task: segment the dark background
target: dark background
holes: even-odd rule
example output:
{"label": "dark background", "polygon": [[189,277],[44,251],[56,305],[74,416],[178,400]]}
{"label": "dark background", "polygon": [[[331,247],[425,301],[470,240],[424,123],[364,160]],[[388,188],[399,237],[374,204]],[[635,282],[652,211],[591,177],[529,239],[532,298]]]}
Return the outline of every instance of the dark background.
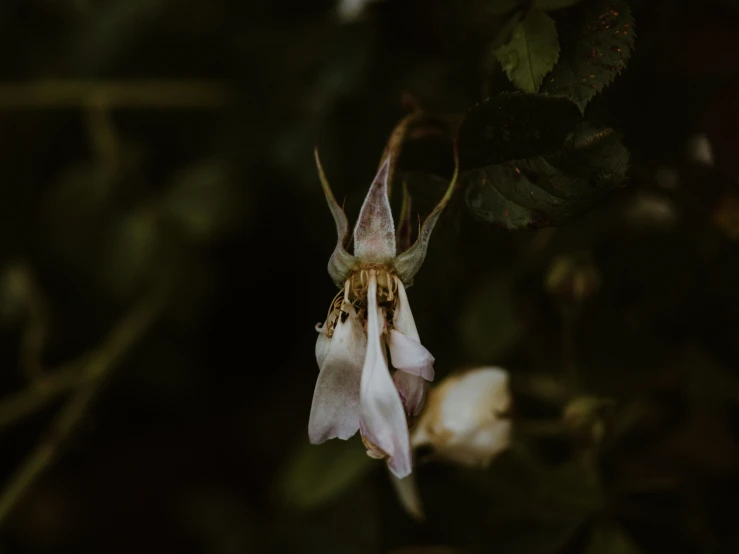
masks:
{"label": "dark background", "polygon": [[[0,421],[0,479],[10,488],[36,445],[53,444],[51,462],[21,494],[0,493],[14,508],[0,517],[0,553],[103,552],[284,552],[375,553],[409,547],[458,549],[463,552],[737,552],[739,538],[732,509],[739,491],[739,189],[739,5],[728,0],[630,1],[638,30],[629,66],[588,110],[622,134],[632,156],[628,184],[582,216],[558,228],[511,232],[473,220],[457,193],[434,233],[427,260],[409,294],[421,338],[436,358],[437,379],[462,366],[500,365],[511,371],[519,429],[514,447],[485,470],[465,470],[433,462],[417,469],[428,522],[417,525],[399,508],[382,465],[369,463],[355,441],[308,447],[306,430],[316,372],[314,323],[322,320],[335,290],[325,269],[336,238],[313,164],[313,146],[318,144],[329,179],[353,221],[392,127],[404,113],[400,96],[406,91],[432,112],[463,113],[482,98],[484,87],[503,86],[500,70],[482,74],[487,47],[498,31],[473,1],[389,0],[371,5],[359,22],[341,23],[332,1],[2,0],[0,13],[0,404],[25,390],[37,398],[50,377],[71,363],[74,376],[87,371],[86,359],[137,305],[154,315],[96,383],[94,399],[68,432],[57,416],[91,387],[89,381],[65,387],[30,413]],[[423,216],[443,193],[450,160],[415,150],[441,177],[418,188],[413,199]],[[605,409],[591,410],[559,427],[562,405],[571,394],[610,399]],[[691,162],[688,143],[700,132],[713,144],[714,166]],[[570,271],[555,292],[545,286],[548,268],[562,258]],[[573,299],[572,282],[595,277],[585,300]],[[577,372],[576,388],[560,393],[564,365]],[[606,440],[593,441],[593,428],[605,428]]]}

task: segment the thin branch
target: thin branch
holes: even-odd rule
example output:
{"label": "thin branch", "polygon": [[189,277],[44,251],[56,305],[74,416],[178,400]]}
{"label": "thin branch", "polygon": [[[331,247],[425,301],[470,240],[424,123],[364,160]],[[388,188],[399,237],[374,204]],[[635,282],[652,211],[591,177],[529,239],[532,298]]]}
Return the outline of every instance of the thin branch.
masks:
{"label": "thin branch", "polygon": [[51,80],[28,83],[13,83],[0,85],[0,109],[54,109],[75,107],[79,108],[102,102],[110,109],[123,108],[139,108],[178,109],[217,108],[227,105],[233,96],[222,83],[207,81],[146,81],[136,82]]}
{"label": "thin branch", "polygon": [[20,367],[25,377],[32,382],[41,378],[44,374],[42,359],[43,349],[46,337],[48,325],[48,314],[45,298],[38,286],[31,270],[25,262],[19,262],[10,268],[7,275],[13,282],[13,287],[17,296],[21,300],[25,314],[25,323],[20,341],[19,362]]}
{"label": "thin branch", "polygon": [[0,496],[0,527],[6,521],[7,517],[29,490],[53,463],[67,440],[71,437],[94,400],[101,387],[114,368],[137,341],[141,338],[161,312],[162,304],[158,301],[145,300],[134,308],[112,331],[100,347],[88,358],[81,371],[89,380],[76,391],[51,422],[42,439],[20,467],[11,477],[5,489]]}
{"label": "thin branch", "polygon": [[25,390],[4,397],[0,403],[0,431],[29,416],[45,408],[55,400],[75,389],[91,379],[91,375],[84,372],[82,368],[77,365],[72,365],[66,368],[52,371],[42,378],[34,382]]}
{"label": "thin branch", "polygon": [[576,356],[575,326],[577,318],[577,309],[573,308],[569,309],[563,309],[562,318],[562,361],[565,384],[570,397],[573,398],[578,394],[579,388],[579,381]]}

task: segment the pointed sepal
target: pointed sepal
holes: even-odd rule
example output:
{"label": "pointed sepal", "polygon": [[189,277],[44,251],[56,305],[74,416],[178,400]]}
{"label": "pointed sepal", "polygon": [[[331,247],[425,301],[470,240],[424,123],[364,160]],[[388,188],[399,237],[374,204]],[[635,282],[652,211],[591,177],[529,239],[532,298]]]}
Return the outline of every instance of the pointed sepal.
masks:
{"label": "pointed sepal", "polygon": [[336,201],[327,179],[318,154],[318,150],[316,147],[314,153],[319,176],[327,202],[335,222],[337,234],[337,244],[330,258],[328,266],[328,271],[331,278],[338,287],[342,287],[347,276],[352,270],[357,262],[356,258],[347,252],[344,247],[349,236],[349,229],[347,217],[343,209]]}
{"label": "pointed sepal", "polygon": [[400,279],[408,286],[412,283],[413,278],[424,262],[431,234],[441,214],[450,200],[452,196],[456,186],[459,169],[457,156],[455,150],[455,169],[449,185],[444,195],[436,207],[428,216],[422,225],[415,243],[409,249],[397,256],[394,262],[395,268]]}
{"label": "pointed sepal", "polygon": [[359,217],[354,229],[354,255],[360,262],[381,263],[386,262],[395,257],[396,250],[394,222],[388,197],[388,181],[390,173],[391,159],[388,155],[381,165],[362,206]]}

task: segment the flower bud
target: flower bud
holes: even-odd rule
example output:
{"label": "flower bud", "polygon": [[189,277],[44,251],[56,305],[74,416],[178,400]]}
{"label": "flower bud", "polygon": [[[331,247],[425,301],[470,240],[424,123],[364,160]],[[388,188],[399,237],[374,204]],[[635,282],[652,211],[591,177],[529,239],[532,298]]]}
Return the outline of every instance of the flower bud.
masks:
{"label": "flower bud", "polygon": [[511,421],[506,417],[511,405],[507,371],[495,367],[480,367],[449,376],[430,392],[426,407],[412,433],[411,443],[414,448],[427,445],[432,447],[441,458],[464,465],[473,466],[486,466],[497,455],[510,445]]}
{"label": "flower bud", "polygon": [[564,423],[573,436],[588,444],[597,445],[603,440],[606,428],[606,413],[614,407],[614,401],[606,398],[583,396],[574,399],[565,407],[562,418]]}
{"label": "flower bud", "polygon": [[584,300],[596,293],[600,285],[600,276],[597,268],[586,254],[582,256],[563,256],[556,258],[548,270],[545,283],[548,292],[569,303],[579,304]]}

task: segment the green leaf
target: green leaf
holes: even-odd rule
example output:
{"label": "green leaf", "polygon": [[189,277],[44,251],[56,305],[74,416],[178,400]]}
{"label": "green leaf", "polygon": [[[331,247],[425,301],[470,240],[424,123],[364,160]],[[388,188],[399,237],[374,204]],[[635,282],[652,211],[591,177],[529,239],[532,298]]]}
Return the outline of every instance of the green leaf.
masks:
{"label": "green leaf", "polygon": [[569,98],[583,111],[590,100],[612,82],[625,66],[633,48],[634,36],[634,25],[632,15],[626,0],[593,0],[582,4],[573,12],[570,26],[562,30],[562,51],[559,63],[544,81],[541,91],[549,94]]}
{"label": "green leaf", "polygon": [[553,69],[559,57],[559,46],[555,21],[541,10],[532,10],[522,22],[518,23],[514,29],[512,39],[496,51],[496,56],[508,77],[518,89],[532,93],[537,92],[545,75]]}
{"label": "green leaf", "polygon": [[584,551],[585,554],[639,554],[641,551],[637,546],[625,533],[617,523],[609,521],[601,521],[591,530],[589,542]]}
{"label": "green leaf", "polygon": [[288,457],[289,462],[279,476],[277,486],[277,495],[281,504],[295,508],[306,510],[320,507],[336,499],[352,485],[358,482],[373,466],[374,461],[366,455],[366,451],[356,437],[348,441],[332,440],[320,445],[302,443],[294,454]]}
{"label": "green leaf", "polygon": [[465,173],[462,178],[467,187],[466,194],[467,205],[474,215],[489,222],[511,229],[544,227],[558,224],[590,208],[614,188],[623,184],[628,166],[629,154],[617,135],[612,129],[596,130],[584,122],[571,136],[564,148],[555,154],[534,157],[476,168]]}
{"label": "green leaf", "polygon": [[583,0],[536,0],[534,6],[539,9],[546,11],[551,11],[569,7],[573,6]]}
{"label": "green leaf", "polygon": [[162,211],[165,217],[177,226],[190,241],[203,243],[221,236],[238,225],[240,198],[238,188],[230,178],[224,167],[215,160],[204,160],[190,166],[175,175],[171,185],[162,197]]}
{"label": "green leaf", "polygon": [[477,360],[481,362],[499,360],[521,339],[524,333],[524,327],[519,313],[514,303],[513,284],[505,275],[496,275],[484,283],[469,295],[467,304],[463,309],[458,328],[460,341],[468,358]]}
{"label": "green leaf", "polygon": [[506,92],[497,95],[474,107],[470,110],[459,131],[458,143],[460,162],[461,172],[478,167],[558,152],[581,120],[581,116],[575,106],[565,99],[514,92]]}
{"label": "green leaf", "polygon": [[518,0],[488,0],[483,3],[483,8],[488,12],[494,15],[501,15],[509,13],[521,6],[521,2]]}

